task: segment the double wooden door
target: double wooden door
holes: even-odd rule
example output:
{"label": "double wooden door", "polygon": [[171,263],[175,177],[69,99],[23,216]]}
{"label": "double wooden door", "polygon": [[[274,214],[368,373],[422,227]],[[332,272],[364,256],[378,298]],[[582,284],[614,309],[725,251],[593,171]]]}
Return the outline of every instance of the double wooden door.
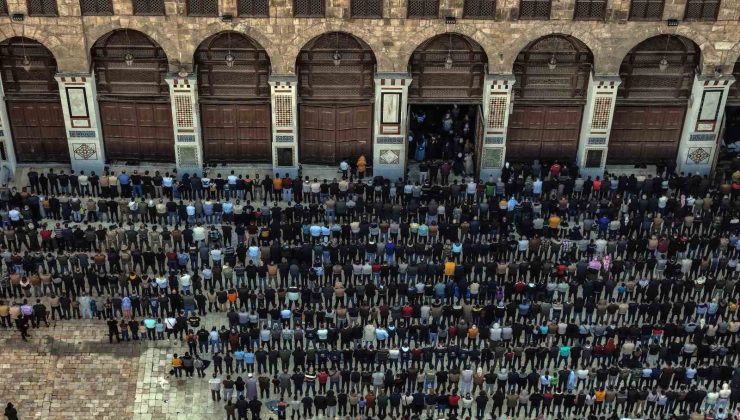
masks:
{"label": "double wooden door", "polygon": [[364,154],[369,163],[372,159],[372,132],[373,110],[373,104],[344,106],[331,106],[302,104],[300,108],[300,158],[302,163],[325,164],[336,164],[345,159],[351,163],[356,161],[360,154]]}
{"label": "double wooden door", "polygon": [[266,163],[271,161],[271,120],[269,104],[251,104],[217,103],[201,105],[203,145],[205,161],[210,163],[229,162],[255,162]]}
{"label": "double wooden door", "polygon": [[106,156],[109,161],[124,160],[175,162],[174,137],[171,105],[167,102],[128,102],[108,101],[100,100],[99,104],[106,151]]}
{"label": "double wooden door", "polygon": [[666,106],[631,106],[618,104],[615,108],[609,142],[609,149],[607,157],[607,164],[632,164],[649,163],[653,164],[676,159],[679,144],[682,130],[686,105]]}
{"label": "double wooden door", "polygon": [[510,115],[507,139],[507,160],[514,161],[530,161],[535,159],[546,160],[563,160],[571,163],[577,153],[583,106],[579,105],[564,106],[560,105],[515,105],[511,117]]}
{"label": "double wooden door", "polygon": [[51,101],[20,101],[8,100],[7,105],[17,161],[21,163],[42,162],[59,162],[66,163],[70,161],[67,137],[63,114],[60,100]]}

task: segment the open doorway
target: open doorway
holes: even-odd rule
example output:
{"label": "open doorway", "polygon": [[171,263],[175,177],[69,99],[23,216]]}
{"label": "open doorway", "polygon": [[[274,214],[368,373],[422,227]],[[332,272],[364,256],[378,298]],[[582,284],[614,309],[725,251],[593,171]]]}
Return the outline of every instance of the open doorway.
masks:
{"label": "open doorway", "polygon": [[479,119],[479,105],[465,104],[410,104],[409,109],[409,126],[407,156],[409,164],[441,165],[442,161],[450,161],[453,174],[458,176],[475,175],[477,158],[477,126]]}

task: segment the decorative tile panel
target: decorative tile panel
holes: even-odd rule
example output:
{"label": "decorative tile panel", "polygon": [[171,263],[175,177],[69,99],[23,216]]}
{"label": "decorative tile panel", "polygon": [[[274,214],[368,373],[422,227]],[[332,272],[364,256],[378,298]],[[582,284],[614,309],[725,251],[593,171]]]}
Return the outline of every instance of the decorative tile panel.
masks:
{"label": "decorative tile panel", "polygon": [[401,137],[396,137],[378,136],[380,137],[376,137],[376,144],[403,144],[405,138]]}
{"label": "decorative tile panel", "polygon": [[293,128],[293,112],[292,95],[280,94],[282,95],[275,95],[274,101],[275,105],[274,114],[275,126],[278,128]]}
{"label": "decorative tile panel", "polygon": [[195,135],[180,134],[182,135],[177,135],[177,141],[180,142],[194,142],[197,140],[196,139]]}
{"label": "decorative tile panel", "polygon": [[97,159],[97,147],[96,143],[78,143],[73,145],[73,156],[75,160],[93,160]]}
{"label": "decorative tile panel", "polygon": [[489,169],[495,169],[503,167],[503,148],[483,148],[482,152],[481,163],[482,168]]}
{"label": "decorative tile panel", "polygon": [[176,124],[178,128],[193,128],[194,126],[193,103],[191,95],[175,95],[174,99],[175,105]]}
{"label": "decorative tile panel", "polygon": [[693,147],[688,149],[687,159],[686,163],[688,164],[705,165],[710,163],[711,154],[712,148],[697,147]]}
{"label": "decorative tile panel", "polygon": [[191,146],[177,146],[177,155],[179,166],[198,166],[199,163],[197,147]]}
{"label": "decorative tile panel", "polygon": [[503,145],[504,141],[504,137],[502,136],[486,136],[484,139],[484,144],[489,145]]}
{"label": "decorative tile panel", "polygon": [[290,143],[294,141],[294,136],[278,135],[276,136],[275,137],[275,142],[282,143]]}
{"label": "decorative tile panel", "polygon": [[488,117],[487,128],[494,130],[504,130],[508,110],[507,103],[507,96],[503,95],[490,96],[488,107]]}
{"label": "decorative tile panel", "polygon": [[389,165],[398,164],[400,160],[399,152],[395,150],[385,149],[381,149],[379,152],[380,163]]}
{"label": "decorative tile panel", "polygon": [[609,129],[609,119],[612,106],[612,97],[595,97],[592,120],[591,125],[591,129],[595,131],[605,131]]}
{"label": "decorative tile panel", "polygon": [[589,137],[587,143],[589,145],[605,145],[607,139],[604,137]]}
{"label": "decorative tile panel", "polygon": [[711,133],[702,134],[696,133],[694,134],[690,134],[689,139],[689,141],[704,142],[714,142],[715,140],[715,134]]}
{"label": "decorative tile panel", "polygon": [[93,131],[74,130],[70,130],[69,133],[69,137],[76,138],[95,138],[97,134]]}

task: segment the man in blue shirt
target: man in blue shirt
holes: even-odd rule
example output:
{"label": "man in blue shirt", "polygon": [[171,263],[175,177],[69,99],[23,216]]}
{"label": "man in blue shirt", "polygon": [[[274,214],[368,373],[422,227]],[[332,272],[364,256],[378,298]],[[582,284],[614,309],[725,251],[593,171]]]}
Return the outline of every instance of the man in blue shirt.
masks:
{"label": "man in blue shirt", "polygon": [[127,197],[131,196],[130,178],[127,173],[124,171],[119,175],[118,179],[121,191],[122,198],[123,197]]}

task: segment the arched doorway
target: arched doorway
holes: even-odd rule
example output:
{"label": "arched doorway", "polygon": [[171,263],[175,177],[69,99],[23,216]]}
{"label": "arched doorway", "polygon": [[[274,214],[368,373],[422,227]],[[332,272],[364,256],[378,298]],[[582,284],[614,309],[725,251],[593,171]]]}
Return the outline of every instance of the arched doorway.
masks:
{"label": "arched doorway", "polygon": [[512,68],[517,81],[514,86],[514,103],[513,112],[509,119],[507,142],[507,159],[511,161],[530,161],[536,159],[551,161],[558,160],[572,163],[577,152],[583,108],[586,99],[589,76],[593,66],[593,54],[583,42],[572,36],[561,34],[553,34],[538,39],[532,42],[519,53]]}
{"label": "arched doorway", "polygon": [[374,87],[375,57],[369,46],[363,41],[349,33],[339,32],[322,34],[308,42],[301,50],[297,59],[296,70],[298,77],[298,94],[300,105],[300,151],[301,161],[306,163],[334,164],[344,159],[354,162],[360,154],[365,154],[369,162],[372,155],[372,134]]}
{"label": "arched doorway", "polygon": [[146,35],[135,30],[119,29],[106,34],[97,41],[92,48],[92,60],[96,78],[97,92],[107,158],[111,161],[122,160],[159,161],[174,162],[174,138],[169,92],[165,77],[168,70],[168,61],[163,49],[154,41]]}
{"label": "arched doorway", "polygon": [[483,93],[483,87],[488,59],[482,47],[469,37],[455,33],[445,33],[426,40],[413,52],[409,62],[409,71],[413,77],[409,89],[409,108],[411,139],[408,150],[409,158],[418,162],[441,159],[455,161],[461,168],[467,155],[478,156],[476,152],[481,143],[482,131],[482,119],[481,105]]}
{"label": "arched doorway", "polygon": [[258,43],[242,34],[235,32],[221,32],[210,37],[201,43],[195,53],[194,61],[197,70],[202,129],[202,137],[205,161],[209,163],[226,162],[257,162],[266,163],[271,161],[271,137],[270,88],[268,82],[270,71],[270,60],[265,50]]}
{"label": "arched doorway", "polygon": [[2,80],[17,161],[21,163],[38,162],[70,162],[65,124],[59,94],[59,87],[55,77],[57,70],[57,63],[52,53],[39,42],[29,38],[15,37],[0,43],[0,68],[2,72]]}
{"label": "arched doorway", "polygon": [[622,82],[619,88],[610,137],[607,160],[608,164],[651,164],[675,161],[688,102],[694,81],[696,68],[700,62],[700,48],[692,41],[682,36],[670,35],[660,35],[643,41],[631,50],[624,58],[620,68],[620,75]]}

